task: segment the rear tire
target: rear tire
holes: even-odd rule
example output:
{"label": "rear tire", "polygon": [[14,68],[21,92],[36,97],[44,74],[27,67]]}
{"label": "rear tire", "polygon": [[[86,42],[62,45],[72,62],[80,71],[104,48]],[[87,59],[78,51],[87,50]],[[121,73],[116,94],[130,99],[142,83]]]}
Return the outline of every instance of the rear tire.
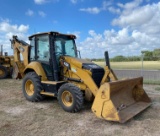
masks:
{"label": "rear tire", "polygon": [[37,102],[43,100],[44,96],[39,93],[43,90],[43,89],[40,78],[35,72],[30,72],[26,74],[23,80],[22,85],[23,94],[26,99],[33,102]]}
{"label": "rear tire", "polygon": [[0,66],[0,79],[3,79],[7,77],[8,73],[7,68],[1,65]]}
{"label": "rear tire", "polygon": [[64,84],[59,88],[58,93],[58,99],[59,103],[64,110],[68,112],[74,112],[72,113],[80,111],[83,105],[84,100],[83,93],[78,87],[73,84],[69,83],[65,83],[67,84]]}

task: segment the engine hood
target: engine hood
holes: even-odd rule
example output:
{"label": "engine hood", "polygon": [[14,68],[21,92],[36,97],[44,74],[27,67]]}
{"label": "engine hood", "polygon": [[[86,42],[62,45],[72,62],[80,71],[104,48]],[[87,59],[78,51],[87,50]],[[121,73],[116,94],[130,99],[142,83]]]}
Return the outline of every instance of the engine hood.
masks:
{"label": "engine hood", "polygon": [[84,64],[88,64],[93,65],[94,63],[90,61],[83,59],[75,58],[67,56],[63,56],[66,62],[67,62],[76,66],[80,68],[82,68]]}
{"label": "engine hood", "polygon": [[99,69],[103,69],[103,68],[96,64],[88,60],[76,58],[71,57],[67,56],[64,56],[64,60],[70,64],[71,64],[79,68],[80,68],[92,71],[92,70],[97,69],[98,70]]}
{"label": "engine hood", "polygon": [[89,73],[97,86],[99,87],[102,79],[104,75],[104,68],[103,68],[96,64],[90,61],[83,59],[75,58],[66,56],[65,55],[63,60],[68,63],[69,63],[71,71],[72,71],[77,74],[76,69],[77,68],[78,68],[89,71]]}

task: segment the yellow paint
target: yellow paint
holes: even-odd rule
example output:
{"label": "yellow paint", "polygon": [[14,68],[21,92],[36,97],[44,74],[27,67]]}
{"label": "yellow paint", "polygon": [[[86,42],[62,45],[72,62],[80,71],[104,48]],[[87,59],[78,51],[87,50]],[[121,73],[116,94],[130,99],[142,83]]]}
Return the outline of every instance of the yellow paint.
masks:
{"label": "yellow paint", "polygon": [[[5,56],[0,53],[0,65],[6,68],[8,72],[9,75],[10,73],[10,68],[14,67],[13,66],[13,56]],[[5,75],[5,71],[0,70],[0,75],[1,77]]]}
{"label": "yellow paint", "polygon": [[[70,57],[66,56],[64,58],[63,56],[63,61],[65,61],[69,63],[70,65],[70,69],[67,69],[67,68],[63,66],[63,70],[61,74],[67,77],[79,79],[81,79],[82,83],[78,83],[72,82],[82,89],[83,90],[88,87],[90,89],[94,96],[95,96],[98,89],[97,85],[94,82],[91,76],[91,72],[88,70],[86,70],[82,69],[82,63],[92,63],[92,62],[80,59]],[[72,69],[74,68],[75,70],[73,71]]]}
{"label": "yellow paint", "polygon": [[[143,90],[142,86],[143,80],[143,78],[138,78],[123,80],[118,80],[116,76],[112,70],[107,67],[105,67],[105,73],[103,79],[102,79],[100,88],[98,88],[92,78],[92,74],[90,70],[83,69],[82,66],[83,63],[93,63],[90,61],[66,56],[60,58],[61,72],[62,80],[65,80],[65,82],[70,82],[74,84],[82,90],[87,92],[85,92],[89,100],[93,94],[95,98],[92,106],[92,110],[96,115],[97,117],[102,118],[109,120],[123,122],[134,116],[143,109],[144,109],[149,105],[150,101],[150,100],[147,95]],[[39,62],[32,62],[28,64],[28,52],[29,46],[24,47],[21,43],[15,42],[14,47],[14,60],[17,67],[17,68],[21,74],[25,73],[28,70],[32,70],[36,72],[38,76],[41,76],[41,79],[42,83],[51,84],[56,84],[56,82],[54,82],[48,81],[45,72],[43,68]],[[64,105],[68,107],[70,107],[73,103],[73,97],[71,93],[67,90],[66,90],[61,94],[61,99]],[[30,96],[34,94],[34,86],[32,82],[33,81],[28,80],[25,85],[25,89],[28,95]],[[132,107],[137,101],[142,103],[144,106],[139,103],[138,102],[140,108],[138,109],[135,108],[137,105],[134,108],[137,110],[133,115],[129,113],[130,111],[131,110],[126,110],[128,107]],[[50,93],[42,91],[41,94],[52,96],[55,95]],[[20,61],[20,57],[19,54],[22,53],[24,60],[23,62]],[[71,66],[67,67],[64,64],[63,66],[63,61],[67,62]],[[125,110],[124,114],[125,112],[126,117],[122,114],[122,115],[118,113],[123,113],[124,110]],[[77,79],[75,80],[71,80],[67,81],[67,78],[73,79]],[[109,78],[115,82],[109,82]],[[81,82],[76,82],[79,81]]]}
{"label": "yellow paint", "polygon": [[38,74],[36,75],[41,76],[41,80],[46,81],[47,81],[47,78],[43,68],[41,64],[40,63],[35,61],[36,62],[32,62],[27,65],[23,72],[25,73],[25,71],[27,71],[29,69],[33,70]]}
{"label": "yellow paint", "polygon": [[61,83],[65,83],[65,81],[41,81],[41,83],[48,84],[57,85],[55,84]]}
{"label": "yellow paint", "polygon": [[71,93],[68,91],[66,90],[62,93],[61,98],[62,101],[65,106],[70,107],[73,103],[73,97]]}
{"label": "yellow paint", "polygon": [[[138,78],[137,78],[122,80],[106,83],[102,84],[96,95],[92,106],[92,110],[96,115],[97,117],[107,119],[105,120],[117,121],[123,123],[127,121],[129,119],[133,117],[146,108],[150,105],[151,101],[147,95],[143,90],[142,81],[142,79],[144,78],[140,77]],[[137,104],[137,106],[134,105]],[[130,111],[133,110],[133,112]],[[129,107],[129,111],[128,109]]]}
{"label": "yellow paint", "polygon": [[34,92],[34,85],[32,81],[31,80],[27,80],[25,84],[25,90],[28,96],[33,96]]}
{"label": "yellow paint", "polygon": [[5,73],[1,68],[0,71],[0,76],[3,76]]}
{"label": "yellow paint", "polygon": [[53,97],[56,95],[53,93],[46,92],[42,91],[41,93],[40,91],[40,94]]}
{"label": "yellow paint", "polygon": [[21,53],[23,57],[23,61],[25,68],[28,64],[28,57],[29,53],[28,55],[29,49],[29,45],[27,46],[23,45],[23,44],[16,41],[15,40],[13,45],[14,55],[14,62],[20,62],[21,60],[20,55]]}

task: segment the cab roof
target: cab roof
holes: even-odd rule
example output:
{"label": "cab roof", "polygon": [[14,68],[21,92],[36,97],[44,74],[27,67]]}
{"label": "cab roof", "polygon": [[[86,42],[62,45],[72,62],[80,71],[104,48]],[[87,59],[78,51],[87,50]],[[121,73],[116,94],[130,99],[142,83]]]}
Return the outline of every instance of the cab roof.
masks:
{"label": "cab roof", "polygon": [[43,35],[60,35],[69,36],[75,39],[76,39],[76,36],[72,34],[63,34],[58,32],[52,31],[48,32],[45,32],[33,34],[34,35],[29,36],[29,40],[30,39],[33,37]]}

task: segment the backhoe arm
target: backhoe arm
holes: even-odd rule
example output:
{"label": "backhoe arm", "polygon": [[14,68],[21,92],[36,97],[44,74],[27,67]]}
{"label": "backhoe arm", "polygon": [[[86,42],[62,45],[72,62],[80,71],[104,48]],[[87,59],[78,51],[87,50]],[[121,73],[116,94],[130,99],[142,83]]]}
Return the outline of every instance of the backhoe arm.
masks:
{"label": "backhoe arm", "polygon": [[[13,39],[9,40],[11,41],[11,45],[14,53],[14,61],[13,72],[12,77],[17,79],[17,78],[21,79],[23,76],[23,71],[28,64],[28,60],[29,50],[30,45],[23,41],[24,40],[19,40],[17,36],[13,36]],[[21,60],[21,55],[19,54],[22,54],[23,58],[23,60]]]}

